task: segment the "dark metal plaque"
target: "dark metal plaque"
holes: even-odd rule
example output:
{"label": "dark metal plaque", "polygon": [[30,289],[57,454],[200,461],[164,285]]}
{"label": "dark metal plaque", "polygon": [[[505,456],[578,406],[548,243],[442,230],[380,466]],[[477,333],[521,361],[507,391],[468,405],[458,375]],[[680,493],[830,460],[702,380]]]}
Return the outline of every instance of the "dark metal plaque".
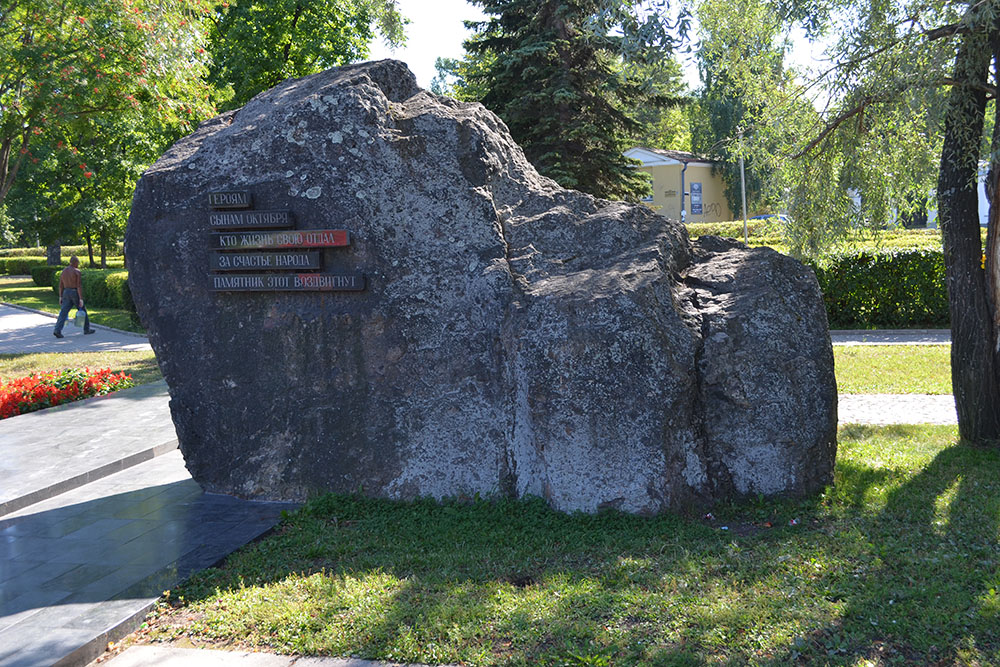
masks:
{"label": "dark metal plaque", "polygon": [[215,252],[210,255],[210,271],[291,270],[320,269],[320,253],[316,251],[299,251],[297,252],[241,252],[229,253]]}
{"label": "dark metal plaque", "polygon": [[252,231],[212,233],[212,248],[225,250],[266,249],[317,248],[346,246],[350,244],[350,233],[345,230],[289,230],[285,231]]}
{"label": "dark metal plaque", "polygon": [[220,191],[208,193],[208,202],[210,207],[216,209],[246,209],[250,208],[252,204],[252,200],[250,192],[246,191]]}
{"label": "dark metal plaque", "polygon": [[290,210],[248,210],[246,211],[218,211],[209,213],[209,223],[212,228],[290,228],[294,226],[294,218]]}
{"label": "dark metal plaque", "polygon": [[363,273],[345,273],[331,274],[309,273],[286,273],[282,274],[244,274],[208,275],[211,291],[363,291],[366,286],[366,279]]}

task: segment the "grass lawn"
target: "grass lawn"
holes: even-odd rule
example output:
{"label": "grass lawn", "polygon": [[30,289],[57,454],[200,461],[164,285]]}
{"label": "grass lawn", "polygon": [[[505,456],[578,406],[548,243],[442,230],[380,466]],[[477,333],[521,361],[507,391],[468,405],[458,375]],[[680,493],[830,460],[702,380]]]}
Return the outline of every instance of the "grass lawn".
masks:
{"label": "grass lawn", "polygon": [[[56,314],[60,311],[56,293],[50,288],[38,287],[31,278],[8,276],[0,276],[0,302],[4,302],[27,307]],[[120,309],[92,307],[88,305],[87,310],[91,322],[102,325],[133,332],[145,333],[141,326],[133,323],[128,312]],[[86,294],[84,300],[86,306]]]}
{"label": "grass lawn", "polygon": [[41,372],[62,370],[66,368],[83,368],[98,369],[109,368],[115,372],[123,371],[132,376],[135,386],[156,381],[162,378],[153,351],[113,351],[108,352],[41,353],[33,354],[0,354],[0,382],[7,381]]}
{"label": "grass lawn", "polygon": [[958,446],[954,427],[854,427],[842,429],[835,485],[818,497],[799,501],[757,502],[713,508],[714,516],[640,518],[613,513],[565,516],[548,510],[541,501],[396,502],[330,495],[318,498],[287,518],[272,536],[242,549],[218,568],[203,571],[164,598],[133,641],[171,641],[180,645],[262,649],[292,654],[349,655],[387,660],[478,665],[924,664],[998,664],[1000,648],[1000,451]]}
{"label": "grass lawn", "polygon": [[850,394],[951,394],[950,345],[878,345],[874,346],[834,346],[835,367],[839,393]]}

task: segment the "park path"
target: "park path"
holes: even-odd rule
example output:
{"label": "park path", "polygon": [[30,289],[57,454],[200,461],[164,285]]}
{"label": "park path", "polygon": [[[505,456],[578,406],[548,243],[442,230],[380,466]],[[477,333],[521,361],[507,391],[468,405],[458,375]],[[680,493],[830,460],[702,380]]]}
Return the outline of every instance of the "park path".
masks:
{"label": "park path", "polygon": [[[102,653],[106,645],[134,631],[162,593],[195,571],[213,565],[243,545],[270,530],[290,504],[248,501],[203,492],[189,476],[179,451],[168,408],[169,394],[163,381],[0,421],[0,666],[84,665]],[[0,353],[83,350],[150,349],[142,337],[106,329],[93,336],[69,335],[60,341],[50,335],[54,317],[0,305]],[[840,423],[954,423],[954,405],[950,397],[840,396]],[[208,665],[246,664],[277,667],[291,664],[333,667],[376,667],[384,663],[316,658],[295,660],[278,656],[137,646],[110,660],[113,665],[167,664]],[[835,335],[835,344],[868,344],[873,332]],[[925,336],[935,343],[945,342],[939,333]]]}
{"label": "park path", "polygon": [[57,316],[38,311],[6,304],[0,304],[0,354],[44,353],[59,352],[87,352],[132,350],[151,350],[148,340],[145,336],[93,324],[96,334],[84,335],[83,330],[68,322],[63,330],[64,338],[59,339],[52,335]]}

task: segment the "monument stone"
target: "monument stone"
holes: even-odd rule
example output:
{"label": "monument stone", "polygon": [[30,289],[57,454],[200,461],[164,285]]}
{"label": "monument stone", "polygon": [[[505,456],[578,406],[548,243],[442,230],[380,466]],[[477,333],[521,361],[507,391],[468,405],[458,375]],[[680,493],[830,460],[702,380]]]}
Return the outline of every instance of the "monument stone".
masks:
{"label": "monument stone", "polygon": [[641,206],[602,200],[560,186],[535,172],[498,118],[483,107],[423,92],[403,63],[382,61],[339,68],[279,85],[234,111],[213,118],[173,146],[143,176],[136,190],[126,237],[132,294],[170,389],[172,415],[188,469],[205,489],[244,497],[295,500],[327,490],[403,498],[468,495],[541,496],[559,510],[657,512],[751,494],[806,494],[830,483],[836,447],[836,394],[830,338],[818,284],[810,269],[775,251],[710,237],[690,242],[684,227]]}

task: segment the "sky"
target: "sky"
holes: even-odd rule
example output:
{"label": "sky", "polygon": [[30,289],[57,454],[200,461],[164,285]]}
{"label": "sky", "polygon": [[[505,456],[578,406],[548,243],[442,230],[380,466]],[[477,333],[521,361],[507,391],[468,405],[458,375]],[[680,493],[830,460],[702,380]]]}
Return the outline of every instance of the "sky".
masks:
{"label": "sky", "polygon": [[372,46],[370,58],[374,60],[390,58],[404,61],[415,75],[419,86],[427,89],[436,72],[433,66],[437,57],[461,58],[465,52],[461,44],[472,33],[463,26],[463,20],[481,20],[485,18],[481,11],[465,0],[398,0],[399,11],[411,21],[405,28],[407,39],[406,46],[392,51],[378,38]]}

